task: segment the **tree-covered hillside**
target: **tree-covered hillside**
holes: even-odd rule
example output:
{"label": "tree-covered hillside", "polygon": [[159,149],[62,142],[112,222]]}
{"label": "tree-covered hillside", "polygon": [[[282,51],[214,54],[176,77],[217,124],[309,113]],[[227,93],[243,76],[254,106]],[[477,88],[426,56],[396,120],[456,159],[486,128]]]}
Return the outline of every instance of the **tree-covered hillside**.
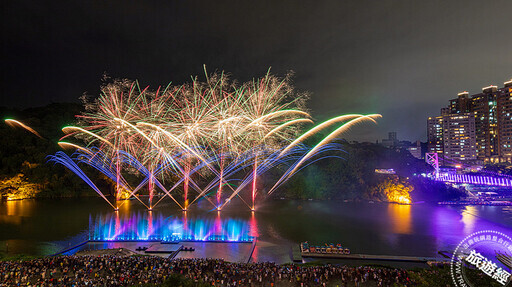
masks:
{"label": "tree-covered hillside", "polygon": [[[434,183],[412,175],[431,170],[423,161],[415,158],[407,151],[387,148],[381,145],[370,143],[350,143],[341,139],[336,141],[342,150],[331,152],[327,158],[317,161],[298,172],[287,182],[282,185],[273,195],[280,197],[327,199],[385,200],[387,190],[382,185],[390,186],[388,176],[374,173],[376,168],[392,168],[399,174],[392,180],[413,186],[412,201],[425,200],[441,200],[460,196],[459,192],[448,187],[441,183]],[[16,119],[37,131],[44,138],[40,138],[23,128],[9,126],[4,122],[0,123],[0,197],[6,198],[49,197],[66,197],[94,195],[93,191],[74,174],[62,166],[47,162],[47,156],[62,149],[56,144],[63,135],[61,128],[76,123],[75,115],[80,114],[83,106],[76,104],[52,104],[44,107],[20,110],[0,108],[0,113],[4,119]],[[277,167],[264,174],[258,184],[258,190],[264,195],[282,174],[286,167]],[[108,193],[113,191],[112,183],[107,180],[96,171],[83,167],[99,187]],[[313,145],[326,135],[319,134],[309,140],[308,144]]]}

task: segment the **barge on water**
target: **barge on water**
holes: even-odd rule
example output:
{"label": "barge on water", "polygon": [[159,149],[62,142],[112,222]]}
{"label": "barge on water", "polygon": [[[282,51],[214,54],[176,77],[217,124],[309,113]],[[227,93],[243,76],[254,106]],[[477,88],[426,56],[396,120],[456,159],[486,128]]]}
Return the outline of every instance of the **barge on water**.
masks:
{"label": "barge on water", "polygon": [[434,264],[450,262],[451,259],[447,258],[428,257],[410,256],[380,255],[358,254],[351,254],[350,249],[344,248],[339,244],[336,245],[332,244],[327,244],[324,246],[310,246],[307,241],[300,244],[301,257],[305,257],[323,259],[344,259],[367,260],[397,261],[423,263],[430,263]]}
{"label": "barge on water", "polygon": [[301,252],[303,256],[305,256],[315,254],[332,254],[349,255],[350,253],[350,249],[346,248],[345,248],[340,244],[336,244],[336,245],[332,243],[328,244],[326,244],[323,246],[316,246],[310,245],[307,241],[302,243],[301,242],[300,248],[301,246]]}

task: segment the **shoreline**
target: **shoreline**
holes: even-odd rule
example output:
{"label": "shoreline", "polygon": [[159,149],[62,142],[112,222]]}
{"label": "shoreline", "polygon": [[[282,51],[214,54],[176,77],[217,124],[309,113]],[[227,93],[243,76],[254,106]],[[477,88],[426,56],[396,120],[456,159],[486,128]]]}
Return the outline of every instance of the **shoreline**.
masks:
{"label": "shoreline", "polygon": [[[253,256],[258,240],[253,241],[250,245],[245,246],[249,242],[215,242],[185,241],[174,244],[166,244],[161,242],[145,241],[123,241],[99,242],[86,240],[75,245],[51,254],[38,256],[32,256],[24,254],[9,255],[0,253],[0,261],[13,261],[66,256],[150,256],[174,259],[203,259],[207,258],[223,260],[227,262],[250,263],[267,263],[271,262],[280,265],[292,264],[299,265],[323,265],[327,264],[347,266],[369,266],[378,265],[390,268],[397,268],[410,269],[419,268],[423,269],[449,263],[450,259],[438,252],[442,257],[410,255],[368,254],[351,254],[342,258],[337,258],[323,254],[306,254],[300,253],[285,261],[259,260]],[[241,253],[223,253],[219,254],[204,251],[218,249],[217,244],[224,245],[230,250],[246,250]],[[199,253],[189,252],[182,247],[195,246]],[[177,245],[168,251],[159,249],[166,249],[171,245]],[[269,243],[265,241],[261,241],[265,245]],[[146,250],[140,247],[146,245]],[[148,247],[151,251],[145,252]],[[243,243],[244,247],[239,245]]]}
{"label": "shoreline", "polygon": [[[299,265],[295,264],[276,264],[272,262],[244,263],[229,262],[222,259],[201,258],[191,259],[180,258],[176,259],[133,255],[121,249],[103,251],[103,255],[87,254],[72,256],[45,257],[26,261],[0,261],[0,283],[11,284],[35,285],[52,283],[58,286],[81,285],[94,285],[131,286],[144,284],[154,286],[267,286],[271,284],[275,286],[296,286],[300,285],[313,286],[329,284],[329,286],[361,283],[361,286],[373,286],[380,282],[386,286],[397,285],[432,286],[432,282],[439,282],[439,277],[432,281],[432,277],[438,277],[442,271],[445,283],[450,282],[449,269],[444,265],[430,266],[426,268],[407,269],[374,264],[369,265],[351,266],[336,264],[325,264],[314,262]],[[28,272],[34,265],[41,269],[36,273]],[[14,273],[9,271],[13,269],[21,271]]]}
{"label": "shoreline", "polygon": [[[130,249],[121,247],[119,248],[94,249],[88,250],[80,250],[72,254],[63,254],[89,242],[85,242],[50,255],[34,256],[23,254],[19,254],[4,257],[0,252],[0,262],[14,262],[27,261],[47,258],[72,257],[82,257],[91,256],[95,257],[110,256],[118,257],[145,256],[149,257],[174,259],[181,260],[185,259],[192,260],[200,260],[207,259],[222,260],[226,262],[242,264],[269,263],[284,266],[288,265],[307,266],[318,266],[327,265],[350,266],[343,261],[337,262],[329,261],[329,259],[339,259],[337,258],[331,258],[324,256],[303,256],[307,259],[316,259],[311,261],[304,260],[301,262],[294,261],[282,263],[276,263],[273,261],[262,261],[254,262],[250,260],[247,262],[242,262],[230,261],[223,258],[202,257],[192,258],[173,258],[165,256],[159,256],[155,253],[147,253],[141,254]],[[415,264],[410,267],[424,269],[436,266],[449,264],[450,260],[446,258],[434,258],[393,255],[377,255],[351,254],[359,258],[348,258],[347,262],[353,261],[358,262],[368,262],[364,264],[357,264],[354,266],[379,266],[389,268],[398,268],[385,263],[425,263],[421,265]],[[409,257],[419,258],[421,260],[408,260]],[[384,259],[375,259],[370,257],[383,257],[387,257]],[[404,256],[405,260],[401,259]]]}
{"label": "shoreline", "polygon": [[[333,201],[343,203],[355,203],[378,204],[393,204],[406,206],[423,204],[427,204],[443,206],[512,206],[512,201],[481,202],[463,201],[464,200],[452,201],[419,201],[408,203],[394,202],[390,201],[372,200],[346,199],[313,199],[291,198],[279,198],[275,197],[267,199],[268,200],[280,201],[281,200],[292,200],[304,202],[312,202],[310,201],[322,202]],[[43,201],[48,200],[71,200],[88,199],[96,197],[94,193],[93,195],[79,196],[57,197],[33,197],[17,199],[0,198],[0,203],[15,202],[22,202],[28,200],[39,200]],[[134,200],[132,199],[124,199],[120,201]]]}

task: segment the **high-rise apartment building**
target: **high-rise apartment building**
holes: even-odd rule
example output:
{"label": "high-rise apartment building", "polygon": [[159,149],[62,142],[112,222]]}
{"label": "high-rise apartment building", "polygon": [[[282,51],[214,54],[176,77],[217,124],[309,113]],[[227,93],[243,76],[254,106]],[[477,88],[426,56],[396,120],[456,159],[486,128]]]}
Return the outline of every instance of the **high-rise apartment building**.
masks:
{"label": "high-rise apartment building", "polygon": [[442,128],[443,134],[443,151],[446,160],[465,161],[476,159],[475,134],[475,119],[472,113],[463,113],[459,114],[455,114],[442,116],[443,118],[443,124]]}
{"label": "high-rise apartment building", "polygon": [[473,113],[463,113],[461,114],[446,114],[436,117],[429,117],[427,125],[428,131],[428,152],[434,152],[444,155],[443,159],[450,160],[461,161],[476,160],[475,133],[475,121]]}
{"label": "high-rise apartment building", "polygon": [[428,151],[443,154],[445,159],[451,159],[459,161],[473,160],[477,159],[484,162],[512,162],[512,80],[504,83],[504,87],[490,86],[483,88],[482,92],[471,96],[465,91],[458,94],[457,98],[450,100],[448,107],[441,108],[441,116],[428,118],[427,125]]}
{"label": "high-rise apartment building", "polygon": [[[449,114],[452,114],[467,113],[471,111],[471,100],[469,97],[469,93],[466,91],[463,92],[459,93],[457,98],[455,99],[450,100],[450,104],[448,108],[446,110],[445,108],[445,114],[447,110]],[[442,113],[443,115],[443,110]]]}
{"label": "high-rise apartment building", "polygon": [[497,110],[498,122],[498,132],[499,138],[498,151],[503,161],[512,162],[512,80],[504,83],[504,87],[500,89],[500,92],[497,100],[498,112]]}
{"label": "high-rise apartment building", "polygon": [[437,153],[442,154],[444,153],[443,134],[443,116],[438,116],[436,117],[429,117],[427,123],[427,151],[432,153],[433,152]]}
{"label": "high-rise apartment building", "polygon": [[472,96],[472,110],[474,113],[475,121],[476,151],[478,159],[495,162],[498,161],[499,156],[498,147],[498,127],[497,106],[498,90],[496,86],[490,86],[482,89],[482,93],[477,94]]}

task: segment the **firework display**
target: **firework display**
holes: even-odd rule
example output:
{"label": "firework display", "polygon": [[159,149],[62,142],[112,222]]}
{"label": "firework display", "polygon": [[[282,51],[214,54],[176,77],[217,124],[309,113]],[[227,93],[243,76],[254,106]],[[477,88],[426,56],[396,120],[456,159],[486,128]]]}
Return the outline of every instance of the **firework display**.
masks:
{"label": "firework display", "polygon": [[[349,128],[364,121],[375,122],[379,114],[363,115],[355,114],[339,116],[318,125],[302,133],[302,129],[314,122],[305,107],[306,96],[294,92],[288,77],[280,79],[268,73],[263,77],[240,85],[230,80],[224,73],[207,75],[205,83],[193,78],[192,83],[180,86],[169,86],[152,91],[148,88],[141,89],[136,81],[118,80],[102,87],[102,93],[97,99],[86,102],[86,112],[79,116],[78,126],[69,126],[62,128],[65,135],[58,144],[62,147],[77,150],[71,157],[60,151],[49,159],[64,165],[79,176],[115,209],[123,204],[122,198],[134,198],[151,210],[166,197],[171,198],[183,211],[196,201],[203,199],[211,203],[213,208],[220,210],[234,198],[238,198],[252,210],[256,208],[256,196],[270,194],[302,168],[319,159],[329,156],[329,151],[338,150],[342,147],[333,141]],[[91,167],[99,171],[115,184],[115,202],[110,201],[78,165]],[[262,188],[258,181],[262,174],[277,166],[285,170],[270,188]],[[305,141],[334,125],[334,130],[311,148],[305,145]],[[73,138],[83,141],[83,145],[69,142]]]}
{"label": "firework display", "polygon": [[36,131],[23,123],[13,119],[5,119],[5,123],[10,126],[13,127],[19,127],[24,129],[30,132],[38,137],[42,139],[43,137]]}

